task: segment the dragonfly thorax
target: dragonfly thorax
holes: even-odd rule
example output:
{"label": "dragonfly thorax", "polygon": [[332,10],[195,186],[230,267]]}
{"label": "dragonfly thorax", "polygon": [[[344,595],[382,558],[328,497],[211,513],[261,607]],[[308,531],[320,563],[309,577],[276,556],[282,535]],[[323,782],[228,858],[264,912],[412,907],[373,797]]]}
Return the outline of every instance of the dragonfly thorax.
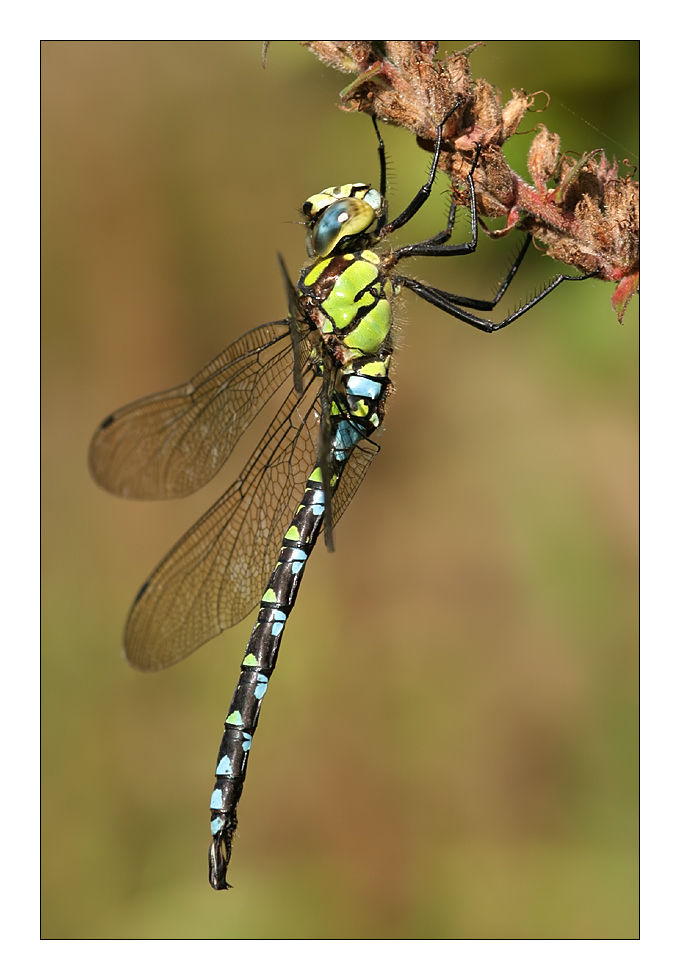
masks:
{"label": "dragonfly thorax", "polygon": [[323,258],[337,251],[346,250],[361,238],[367,240],[371,237],[369,229],[385,211],[385,201],[378,191],[371,188],[370,184],[354,183],[327,188],[307,200],[302,209],[308,225],[307,244],[308,255],[313,258]]}

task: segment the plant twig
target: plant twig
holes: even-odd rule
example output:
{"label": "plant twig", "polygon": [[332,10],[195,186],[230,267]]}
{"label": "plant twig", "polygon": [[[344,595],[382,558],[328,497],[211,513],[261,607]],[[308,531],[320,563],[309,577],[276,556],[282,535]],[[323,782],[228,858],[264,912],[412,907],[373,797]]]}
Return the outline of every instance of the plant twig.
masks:
{"label": "plant twig", "polygon": [[514,228],[533,234],[535,240],[546,246],[547,254],[601,280],[617,284],[611,302],[621,322],[630,298],[639,288],[639,184],[629,176],[619,177],[616,159],[610,164],[602,150],[594,150],[575,160],[574,155],[560,153],[560,138],[540,123],[529,151],[528,168],[534,184],[527,183],[507,165],[502,149],[503,144],[517,132],[521,120],[539,94],[515,90],[504,106],[499,91],[484,79],[472,81],[468,55],[478,44],[436,61],[437,43],[433,41],[309,41],[301,42],[326,64],[357,77],[340,93],[344,110],[365,112],[413,132],[422,148],[432,149],[437,125],[456,106],[446,124],[439,167],[453,180],[455,196],[463,203],[468,203],[464,184],[461,189],[456,184],[468,173],[477,144],[483,147],[474,177],[479,215],[493,218],[506,217],[505,227],[491,232],[482,224],[489,237],[502,237]]}

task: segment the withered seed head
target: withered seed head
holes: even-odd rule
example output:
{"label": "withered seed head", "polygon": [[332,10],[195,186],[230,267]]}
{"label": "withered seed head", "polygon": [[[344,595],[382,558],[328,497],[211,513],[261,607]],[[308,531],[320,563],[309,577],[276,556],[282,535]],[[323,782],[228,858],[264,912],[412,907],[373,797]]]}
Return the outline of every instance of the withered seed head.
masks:
{"label": "withered seed head", "polygon": [[629,177],[619,178],[615,161],[610,165],[602,150],[595,150],[577,160],[567,154],[559,157],[560,139],[540,123],[529,151],[528,167],[534,186],[528,184],[507,165],[501,148],[516,132],[527,111],[532,108],[534,97],[518,89],[503,107],[500,92],[484,79],[473,82],[468,57],[477,44],[436,61],[438,47],[435,41],[301,41],[329,66],[358,76],[340,93],[344,111],[363,111],[414,133],[420,146],[432,150],[438,124],[452,107],[458,106],[446,124],[439,166],[453,180],[455,196],[466,204],[467,192],[455,186],[469,171],[477,144],[483,147],[474,176],[479,215],[507,220],[504,228],[486,233],[500,238],[514,228],[529,232],[546,247],[548,255],[603,280],[618,283],[611,302],[620,320],[639,283],[639,185]]}

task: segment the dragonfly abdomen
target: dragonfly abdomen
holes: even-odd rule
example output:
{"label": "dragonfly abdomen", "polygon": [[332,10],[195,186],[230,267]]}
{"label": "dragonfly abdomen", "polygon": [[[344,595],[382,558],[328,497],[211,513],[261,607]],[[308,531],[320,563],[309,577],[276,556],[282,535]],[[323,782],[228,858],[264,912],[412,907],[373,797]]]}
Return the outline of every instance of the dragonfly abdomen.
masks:
{"label": "dragonfly abdomen", "polygon": [[[227,889],[226,873],[231,853],[232,838],[237,826],[236,811],[243,787],[252,740],[258,721],[262,701],[275,666],[282,635],[294,604],[307,561],[327,514],[322,469],[319,461],[307,481],[302,500],[284,536],[282,547],[260,603],[259,613],[242,661],[240,678],[231,702],[217,759],[215,787],[210,802],[212,839],[209,856],[209,876],[212,887],[218,890]],[[342,500],[342,477],[346,467],[351,469],[353,454],[365,452],[358,444],[370,437],[382,421],[385,400],[391,387],[387,374],[389,353],[381,357],[363,356],[357,359],[356,370],[343,375],[333,399],[330,415],[330,483],[332,496],[340,488],[339,508],[344,508],[347,502]]]}
{"label": "dragonfly abdomen", "polygon": [[226,871],[230,856],[232,837],[237,825],[236,811],[245,778],[249,752],[253,735],[257,726],[261,704],[277,659],[279,647],[288,616],[293,606],[309,555],[321,528],[324,511],[324,496],[320,471],[317,467],[308,479],[302,502],[286,532],[277,563],[269,579],[241,667],[241,673],[228,713],[217,759],[215,787],[210,801],[212,842],[210,852],[210,882],[215,889],[227,888]]}

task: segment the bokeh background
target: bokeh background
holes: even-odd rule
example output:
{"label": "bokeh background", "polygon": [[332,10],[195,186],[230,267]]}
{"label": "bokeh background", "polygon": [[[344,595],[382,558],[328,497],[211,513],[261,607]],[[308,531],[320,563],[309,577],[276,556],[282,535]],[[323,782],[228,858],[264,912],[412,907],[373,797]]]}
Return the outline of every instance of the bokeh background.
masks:
{"label": "bokeh background", "polygon": [[[170,546],[232,480],[249,447],[209,487],[184,502],[137,503],[115,499],[94,486],[85,467],[88,441],[102,417],[126,402],[186,379],[245,330],[286,313],[276,251],[296,270],[306,258],[297,210],[309,193],[346,180],[378,181],[375,139],[368,118],[338,111],[338,92],[349,81],[293,43],[273,43],[263,72],[259,44],[232,42],[52,42],[43,44],[43,202],[42,927],[44,937],[607,938],[637,936],[637,517],[638,299],[620,326],[609,305],[612,287],[598,282],[567,284],[518,323],[490,339],[408,295],[401,315],[401,342],[381,453],[337,530],[336,554],[315,553],[286,634],[252,753],[227,893],[214,894],[207,883],[208,805],[222,727],[253,616],[166,673],[146,676],[132,671],[120,657],[123,624],[136,589]],[[543,121],[574,153],[597,148],[638,163],[638,45],[634,42],[493,42],[472,54],[472,69],[510,96],[512,87],[548,91],[553,102],[508,145],[509,162],[523,174],[533,125]],[[475,258],[419,261],[411,271],[445,288],[488,297],[507,268],[514,241],[483,242]],[[393,214],[423,181],[430,160],[409,134],[385,127]],[[442,178],[429,204],[401,235],[415,241],[439,230],[446,207]],[[535,251],[524,269],[510,306],[558,269]]]}

